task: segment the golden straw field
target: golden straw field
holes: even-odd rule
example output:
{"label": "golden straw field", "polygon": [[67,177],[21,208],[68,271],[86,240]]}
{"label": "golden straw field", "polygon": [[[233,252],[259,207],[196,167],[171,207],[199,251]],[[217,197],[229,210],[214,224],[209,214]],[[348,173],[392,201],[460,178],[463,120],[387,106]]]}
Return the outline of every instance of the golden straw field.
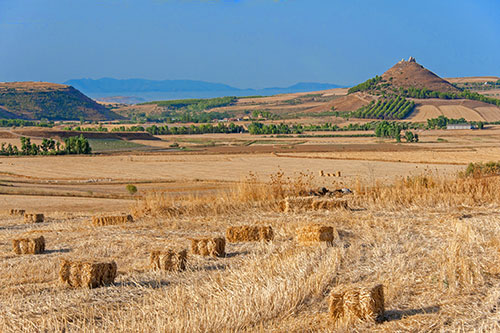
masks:
{"label": "golden straw field", "polygon": [[[468,162],[500,161],[496,129],[475,132],[427,131],[418,144],[397,144],[369,138],[312,138],[301,144],[309,149],[284,151],[276,144],[274,152],[224,152],[224,144],[215,151],[153,152],[126,152],[86,156],[0,157],[0,287],[0,332],[152,332],[290,332],[499,331],[500,268],[499,176],[479,173],[464,175]],[[18,254],[13,251],[13,239],[36,239],[43,235],[45,250],[39,254]],[[32,223],[11,208],[44,215],[43,222]],[[321,186],[332,191],[348,187],[351,192],[316,197]],[[136,184],[138,192],[132,195],[124,188],[128,184]],[[85,273],[92,275],[94,288],[86,287]],[[344,308],[331,308],[340,301]],[[92,271],[94,266],[105,271]]]}

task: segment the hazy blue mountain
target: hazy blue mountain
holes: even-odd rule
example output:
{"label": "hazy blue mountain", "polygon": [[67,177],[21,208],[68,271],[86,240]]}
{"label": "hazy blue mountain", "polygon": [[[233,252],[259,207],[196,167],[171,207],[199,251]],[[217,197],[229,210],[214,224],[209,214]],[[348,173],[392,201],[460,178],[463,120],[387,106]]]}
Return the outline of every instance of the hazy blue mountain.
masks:
{"label": "hazy blue mountain", "polygon": [[226,96],[269,95],[288,93],[315,91],[342,87],[338,85],[326,83],[304,82],[298,83],[288,87],[276,87],[260,89],[243,89],[237,88],[224,84],[192,80],[166,80],[126,79],[123,80],[110,78],[94,79],[85,79],[75,79],[64,82],[64,84],[73,86],[84,93],[95,99],[104,100],[121,100],[124,98],[147,101],[156,100],[181,99],[188,98],[206,98]]}
{"label": "hazy blue mountain", "polygon": [[205,91],[238,90],[239,89],[223,84],[191,80],[162,80],[158,81],[154,80],[138,79],[124,79],[102,78],[97,80],[84,78],[85,79],[75,79],[64,82],[64,84],[72,86],[86,93],[113,93],[122,92],[127,93],[134,92],[165,92],[188,91]]}

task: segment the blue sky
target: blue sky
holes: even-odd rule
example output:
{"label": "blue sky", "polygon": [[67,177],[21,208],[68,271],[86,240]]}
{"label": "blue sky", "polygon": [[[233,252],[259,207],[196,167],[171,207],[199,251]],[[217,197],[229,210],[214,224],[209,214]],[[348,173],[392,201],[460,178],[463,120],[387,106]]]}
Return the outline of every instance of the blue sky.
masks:
{"label": "blue sky", "polygon": [[366,1],[358,0],[125,0],[0,0],[0,81],[17,81],[30,80],[60,82],[74,78],[102,78],[193,79],[225,83],[242,88],[256,88],[290,85],[299,81],[336,83],[350,85],[382,73],[400,59],[414,56],[417,61],[441,76],[500,75],[500,0],[426,0],[412,1],[390,0]]}

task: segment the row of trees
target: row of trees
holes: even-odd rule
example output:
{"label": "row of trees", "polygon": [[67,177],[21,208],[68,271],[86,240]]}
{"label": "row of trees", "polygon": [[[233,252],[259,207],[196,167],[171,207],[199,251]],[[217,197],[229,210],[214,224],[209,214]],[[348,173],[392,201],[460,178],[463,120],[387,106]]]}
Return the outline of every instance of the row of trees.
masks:
{"label": "row of trees", "polygon": [[385,119],[403,119],[409,115],[413,110],[416,104],[412,101],[410,101],[401,96],[397,96],[396,98],[381,98],[376,102],[372,101],[367,105],[360,108],[356,111],[352,113],[348,116],[358,118]]}
{"label": "row of trees", "polygon": [[258,122],[252,122],[248,127],[248,132],[251,134],[298,134],[303,133],[304,129],[303,125],[299,124],[294,124],[290,125],[282,123],[280,124],[265,124]]}
{"label": "row of trees", "polygon": [[164,126],[158,126],[154,125],[150,127],[146,128],[146,131],[153,135],[165,135],[188,134],[194,134],[217,133],[241,133],[246,132],[245,128],[240,125],[235,125],[233,122],[227,125],[223,123],[220,123],[215,126],[211,124],[204,124],[196,126],[195,125],[187,126],[174,127]]}
{"label": "row of trees", "polygon": [[19,127],[23,126],[38,127],[53,127],[54,123],[53,122],[43,121],[32,121],[20,119],[0,119],[0,127]]}
{"label": "row of trees", "polygon": [[100,124],[96,127],[83,127],[79,126],[73,127],[64,127],[64,130],[70,131],[87,132],[108,132],[108,129]]}
{"label": "row of trees", "polygon": [[464,118],[455,119],[451,118],[448,118],[442,115],[438,116],[440,117],[429,119],[427,120],[427,124],[426,129],[442,129],[446,128],[448,124],[466,124],[468,123],[475,127],[479,129],[483,129],[486,122],[476,121],[467,122]]}
{"label": "row of trees", "polygon": [[225,97],[221,97],[205,99],[186,99],[178,100],[156,101],[141,103],[142,105],[149,104],[156,104],[156,105],[168,108],[170,110],[185,109],[189,111],[202,111],[218,107],[228,106],[236,102],[237,98],[234,96],[227,96]]}
{"label": "row of trees", "polygon": [[495,105],[500,107],[500,99],[497,99],[490,97],[465,89],[457,93],[445,92],[440,92],[429,90],[425,88],[420,89],[418,88],[411,87],[407,89],[400,87],[399,91],[402,96],[423,99],[429,98],[452,99],[466,99],[475,100]]}
{"label": "row of trees", "polygon": [[79,136],[71,137],[64,139],[65,146],[61,147],[61,143],[53,139],[44,138],[39,146],[38,144],[32,143],[30,138],[22,137],[20,138],[21,144],[20,150],[16,145],[2,143],[0,147],[0,155],[10,156],[15,155],[53,155],[76,154],[91,154],[91,148],[87,139],[81,135]]}

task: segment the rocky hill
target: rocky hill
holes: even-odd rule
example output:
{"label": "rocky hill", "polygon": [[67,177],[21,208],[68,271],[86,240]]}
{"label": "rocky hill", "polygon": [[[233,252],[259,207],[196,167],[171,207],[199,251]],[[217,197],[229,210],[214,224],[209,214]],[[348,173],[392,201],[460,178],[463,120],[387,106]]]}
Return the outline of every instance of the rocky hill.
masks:
{"label": "rocky hill", "polygon": [[383,74],[382,75],[382,79],[390,83],[391,87],[399,89],[401,87],[406,89],[411,88],[426,89],[439,92],[457,93],[461,92],[458,88],[454,87],[451,83],[441,78],[421,65],[417,63],[413,57],[410,57],[408,61],[402,60],[397,63]]}
{"label": "rocky hill", "polygon": [[415,58],[411,57],[407,60],[402,60],[382,74],[350,88],[347,95],[333,100],[326,104],[309,111],[316,112],[333,110],[351,118],[380,119],[385,119],[421,121],[441,115],[451,118],[462,118],[473,121],[500,121],[500,100],[490,97],[486,94],[480,93],[476,90],[471,90],[466,86],[462,86],[448,82],[416,62]]}
{"label": "rocky hill", "polygon": [[117,119],[122,118],[104,106],[97,103],[74,88],[70,86],[44,82],[8,82],[4,83],[0,83],[0,118],[37,120],[41,119],[56,120],[105,120]]}

